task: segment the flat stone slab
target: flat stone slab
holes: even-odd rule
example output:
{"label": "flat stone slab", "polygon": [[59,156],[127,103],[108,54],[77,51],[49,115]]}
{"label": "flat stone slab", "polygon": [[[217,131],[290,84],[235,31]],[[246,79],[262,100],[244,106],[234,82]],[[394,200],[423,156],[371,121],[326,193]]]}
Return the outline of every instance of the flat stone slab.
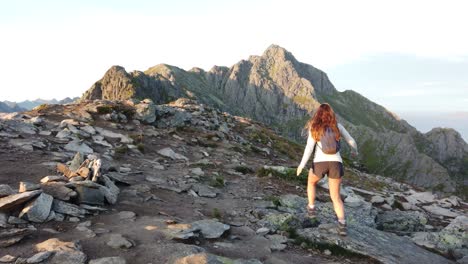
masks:
{"label": "flat stone slab", "polygon": [[39,184],[27,182],[20,182],[19,185],[19,191],[20,193],[24,192],[37,190],[41,188],[41,185]]}
{"label": "flat stone slab", "polygon": [[18,206],[39,195],[42,191],[40,190],[35,190],[37,191],[26,192],[15,194],[8,196],[0,198],[0,211],[6,211],[13,208]]}
{"label": "flat stone slab", "polygon": [[391,233],[384,232],[362,225],[353,225],[348,227],[348,236],[343,237],[338,235],[336,228],[336,224],[321,225],[317,228],[310,228],[297,230],[299,236],[307,239],[313,243],[323,244],[333,246],[338,246],[349,251],[373,258],[383,263],[393,264],[408,263],[408,264],[447,263],[453,263],[453,262],[441,256],[426,250],[414,244],[409,238],[401,237]]}
{"label": "flat stone slab", "polygon": [[448,209],[444,208],[434,205],[429,205],[427,206],[423,206],[422,208],[426,211],[432,214],[442,216],[454,218],[461,215]]}
{"label": "flat stone slab", "polygon": [[52,209],[57,213],[78,217],[84,217],[84,215],[89,212],[88,211],[73,204],[68,203],[58,200],[55,199],[53,202]]}

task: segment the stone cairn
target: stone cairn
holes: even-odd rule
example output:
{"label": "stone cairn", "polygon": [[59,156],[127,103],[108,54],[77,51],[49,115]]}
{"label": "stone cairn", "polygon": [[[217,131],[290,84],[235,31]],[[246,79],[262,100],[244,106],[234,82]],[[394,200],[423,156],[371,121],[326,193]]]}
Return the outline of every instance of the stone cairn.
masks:
{"label": "stone cairn", "polygon": [[0,248],[10,246],[17,243],[36,230],[31,223],[42,223],[50,221],[65,221],[78,222],[87,215],[97,214],[101,211],[107,211],[102,206],[116,203],[120,190],[109,176],[101,173],[101,160],[95,155],[88,155],[85,160],[82,154],[78,152],[69,165],[57,163],[57,175],[51,175],[41,178],[40,183],[20,182],[18,191],[14,190],[8,185],[0,185]]}

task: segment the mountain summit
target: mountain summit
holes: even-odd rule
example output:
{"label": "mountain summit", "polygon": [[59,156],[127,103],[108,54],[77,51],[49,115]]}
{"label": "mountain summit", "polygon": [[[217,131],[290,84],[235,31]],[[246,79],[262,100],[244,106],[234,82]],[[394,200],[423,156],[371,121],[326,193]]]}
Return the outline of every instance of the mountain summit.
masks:
{"label": "mountain summit", "polygon": [[[82,96],[81,100],[107,99],[111,100],[142,99],[149,98],[158,103],[166,103],[181,97],[191,98],[229,113],[248,117],[267,124],[284,135],[297,141],[303,141],[301,130],[313,111],[323,102],[329,103],[339,116],[340,120],[357,140],[361,155],[361,162],[371,172],[381,174],[411,183],[417,186],[447,191],[454,191],[456,185],[463,192],[462,175],[466,176],[468,161],[467,145],[463,140],[454,146],[460,154],[455,157],[456,161],[449,165],[439,158],[438,151],[451,144],[448,137],[439,137],[435,144],[432,133],[422,134],[405,121],[401,120],[385,108],[350,90],[342,92],[337,91],[329,79],[326,73],[308,64],[300,62],[287,50],[277,45],[272,45],[260,56],[250,56],[248,60],[242,60],[230,67],[215,66],[207,72],[199,68],[194,68],[189,71],[170,65],[160,64],[150,68],[146,72],[136,71],[129,73],[122,67],[114,66]],[[347,154],[346,148],[343,152]]]}

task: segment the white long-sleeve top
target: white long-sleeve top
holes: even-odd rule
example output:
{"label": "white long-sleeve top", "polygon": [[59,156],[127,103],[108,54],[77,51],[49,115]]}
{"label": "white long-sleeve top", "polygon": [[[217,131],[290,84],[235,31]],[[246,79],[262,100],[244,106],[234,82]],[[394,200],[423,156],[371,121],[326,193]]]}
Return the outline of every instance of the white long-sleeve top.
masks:
{"label": "white long-sleeve top", "polygon": [[[319,162],[332,161],[343,162],[341,157],[340,152],[333,154],[325,154],[322,150],[321,141],[316,142],[312,136],[312,135],[309,129],[307,143],[301,162],[299,166],[300,168],[304,168],[310,157],[313,151],[315,145],[317,142],[318,146],[316,149],[315,156],[313,161],[314,163]],[[341,135],[349,145],[351,147],[357,152],[357,145],[354,139],[350,135],[346,129],[345,129],[339,122],[337,126],[339,130]]]}

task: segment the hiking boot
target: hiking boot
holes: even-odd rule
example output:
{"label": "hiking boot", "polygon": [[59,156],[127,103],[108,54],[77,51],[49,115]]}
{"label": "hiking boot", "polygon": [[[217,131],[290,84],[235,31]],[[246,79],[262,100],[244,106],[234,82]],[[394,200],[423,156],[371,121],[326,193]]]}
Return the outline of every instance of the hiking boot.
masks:
{"label": "hiking boot", "polygon": [[316,216],[316,212],[315,208],[310,208],[308,205],[307,208],[307,213],[310,218],[315,218]]}
{"label": "hiking boot", "polygon": [[341,236],[347,236],[347,228],[346,224],[341,224],[343,223],[338,222],[338,234]]}

